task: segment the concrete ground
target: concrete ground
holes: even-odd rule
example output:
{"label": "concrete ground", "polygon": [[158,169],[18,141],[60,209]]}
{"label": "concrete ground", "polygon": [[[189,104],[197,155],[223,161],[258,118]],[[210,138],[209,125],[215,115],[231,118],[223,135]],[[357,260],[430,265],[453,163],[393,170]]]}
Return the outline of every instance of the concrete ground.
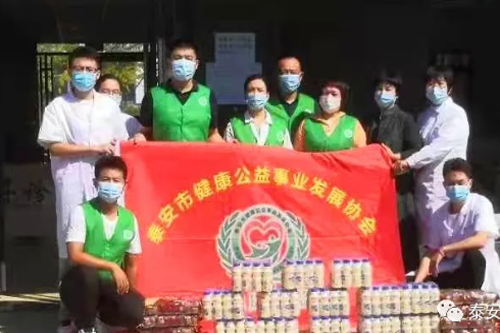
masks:
{"label": "concrete ground", "polygon": [[41,310],[31,311],[27,310],[8,312],[0,312],[0,333],[56,333],[58,324],[57,315],[57,310],[53,309]]}

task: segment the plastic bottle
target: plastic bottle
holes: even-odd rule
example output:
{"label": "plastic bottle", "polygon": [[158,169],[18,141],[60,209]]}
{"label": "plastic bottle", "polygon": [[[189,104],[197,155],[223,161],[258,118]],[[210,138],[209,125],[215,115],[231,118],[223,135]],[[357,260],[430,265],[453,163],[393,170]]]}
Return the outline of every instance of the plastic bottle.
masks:
{"label": "plastic bottle", "polygon": [[409,285],[405,285],[402,287],[401,296],[401,313],[404,315],[410,315],[412,312],[412,305],[411,301],[412,297],[412,290],[411,290]]}
{"label": "plastic bottle", "polygon": [[243,320],[238,320],[236,323],[236,333],[245,333],[246,331],[245,321]]}
{"label": "plastic bottle", "polygon": [[234,293],[233,296],[233,319],[238,320],[242,320],[245,318],[244,311],[244,302],[241,293]]}
{"label": "plastic bottle", "polygon": [[256,325],[256,333],[266,333],[266,322],[263,320],[259,320]]}
{"label": "plastic bottle", "polygon": [[362,287],[368,288],[367,287],[372,287],[372,267],[370,261],[367,259],[363,259],[362,262],[362,270],[361,268],[362,274]]}
{"label": "plastic bottle", "polygon": [[263,291],[262,290],[262,285],[263,265],[260,263],[256,262],[252,264],[252,291],[259,292]]}
{"label": "plastic bottle", "polygon": [[218,333],[224,333],[226,332],[226,328],[225,323],[224,321],[217,321],[215,332]]}
{"label": "plastic bottle", "polygon": [[344,316],[341,317],[340,326],[340,332],[343,333],[350,333],[351,331],[350,323],[349,318],[350,317]]}
{"label": "plastic bottle", "polygon": [[327,290],[322,289],[320,296],[320,316],[324,318],[327,317],[329,317],[331,315],[330,310],[330,292]]}
{"label": "plastic bottle", "polygon": [[343,259],[342,275],[342,279],[343,283],[342,288],[351,288],[353,279],[352,276],[352,261],[347,259],[345,259],[344,261]]}
{"label": "plastic bottle", "polygon": [[362,264],[361,260],[356,259],[352,261],[352,285],[354,288],[358,288],[362,287]]}
{"label": "plastic bottle", "polygon": [[[430,324],[431,330],[438,330],[440,325],[440,317],[436,315],[432,315],[431,317],[430,315]],[[432,286],[431,287],[432,289]]]}
{"label": "plastic bottle", "polygon": [[295,283],[296,265],[293,261],[289,260],[287,260],[284,267],[283,274],[283,288],[287,290],[291,290],[295,289]]}
{"label": "plastic bottle", "polygon": [[423,331],[427,331],[431,330],[431,317],[426,315],[421,317],[421,326]]}
{"label": "plastic bottle", "polygon": [[397,333],[401,331],[401,321],[399,317],[400,316],[392,316],[391,319],[391,333]]}
{"label": "plastic bottle", "polygon": [[331,291],[330,292],[330,310],[331,316],[338,317],[342,316],[341,315],[340,306],[340,298],[341,294],[339,291],[335,290]]}
{"label": "plastic bottle", "polygon": [[378,287],[373,287],[371,290],[372,294],[371,307],[373,316],[380,316],[382,313],[382,306],[381,289]]}
{"label": "plastic bottle", "polygon": [[370,318],[364,318],[361,323],[360,328],[360,333],[371,333],[373,332],[372,323],[372,319]]}
{"label": "plastic bottle", "polygon": [[[371,288],[366,288],[361,291],[361,314],[365,317],[373,316],[372,315],[372,292]],[[371,321],[370,324],[371,326]]]}
{"label": "plastic bottle", "polygon": [[220,291],[215,291],[213,294],[213,319],[219,321],[223,319],[223,315],[222,294]]}
{"label": "plastic bottle", "polygon": [[310,316],[315,317],[319,317],[320,313],[320,301],[321,297],[320,290],[318,289],[312,289],[310,292],[309,296],[308,305],[308,309]]}
{"label": "plastic bottle", "polygon": [[235,292],[242,292],[243,290],[243,277],[242,273],[243,269],[243,265],[240,263],[236,263],[233,265],[232,272],[232,283],[233,281],[232,290]]}
{"label": "plastic bottle", "polygon": [[231,292],[227,291],[223,293],[222,298],[223,318],[227,320],[232,320],[233,318],[233,298]]}
{"label": "plastic bottle", "polygon": [[411,316],[411,322],[412,332],[415,333],[421,333],[422,329],[421,322],[421,320],[419,316]]}
{"label": "plastic bottle", "polygon": [[392,286],[391,289],[391,301],[390,299],[391,305],[391,310],[392,308],[391,314],[393,315],[397,315],[399,316],[401,312],[401,295],[400,288],[397,286]]}
{"label": "plastic bottle", "polygon": [[244,291],[251,291],[252,287],[252,264],[248,262],[243,263],[242,274],[242,286]]}
{"label": "plastic bottle", "polygon": [[424,314],[428,314],[433,312],[431,308],[431,297],[430,286],[427,284],[423,284],[422,283],[420,292],[421,304],[421,313]]}
{"label": "plastic bottle", "polygon": [[304,288],[307,289],[311,289],[315,287],[315,278],[314,261],[312,260],[306,260],[304,263]]}
{"label": "plastic bottle", "polygon": [[390,332],[391,328],[391,320],[390,316],[382,316],[381,320],[381,324],[382,332]]}
{"label": "plastic bottle", "polygon": [[374,316],[372,320],[372,333],[381,333],[382,331],[382,324],[380,316]]}
{"label": "plastic bottle", "polygon": [[325,333],[330,333],[332,326],[332,322],[331,318],[327,317],[323,317],[321,318],[322,328],[322,332]]}
{"label": "plastic bottle", "polygon": [[247,318],[245,321],[245,333],[257,333],[256,326],[256,325],[252,318]]}
{"label": "plastic bottle", "polygon": [[381,292],[381,306],[382,304],[381,311],[383,316],[387,316],[391,314],[392,313],[391,302],[391,292],[390,287],[386,286],[383,286]]}
{"label": "plastic bottle", "polygon": [[271,307],[271,294],[269,293],[262,293],[260,299],[260,317],[264,319],[266,319],[271,318],[272,314]]}
{"label": "plastic bottle", "polygon": [[414,283],[411,287],[412,297],[411,295],[411,300],[412,314],[422,314],[421,291],[420,285]]}
{"label": "plastic bottle", "polygon": [[232,321],[227,321],[226,323],[226,327],[225,332],[228,333],[236,333],[236,326],[234,322]]}
{"label": "plastic bottle", "polygon": [[323,333],[322,326],[322,319],[316,316],[312,318],[310,333]]}
{"label": "plastic bottle", "polygon": [[294,288],[292,289],[297,289],[301,290],[305,289],[305,281],[306,269],[304,261],[300,260],[298,260],[296,266],[296,270],[295,279],[296,283]]}
{"label": "plastic bottle", "polygon": [[275,319],[271,319],[266,321],[266,327],[265,332],[268,333],[276,333],[276,328]]}
{"label": "plastic bottle", "polygon": [[349,299],[349,295],[347,290],[340,290],[339,293],[339,311],[341,316],[349,316],[350,312],[350,306]]}
{"label": "plastic bottle", "polygon": [[324,288],[325,286],[325,273],[324,269],[325,269],[324,265],[323,260],[317,259],[314,263],[314,269],[315,273],[314,276],[314,280],[315,284],[314,284],[313,288]]}
{"label": "plastic bottle", "polygon": [[276,333],[286,333],[286,322],[285,318],[281,318],[277,320],[276,325]]}
{"label": "plastic bottle", "polygon": [[286,333],[298,333],[299,331],[298,320],[290,318],[289,318],[287,319],[286,320]]}
{"label": "plastic bottle", "polygon": [[264,292],[268,292],[268,293],[272,291],[274,286],[274,276],[272,267],[270,263],[264,263],[262,281],[262,291]]}
{"label": "plastic bottle", "polygon": [[410,316],[404,316],[402,322],[402,327],[403,333],[412,333],[412,321]]}
{"label": "plastic bottle", "polygon": [[280,317],[281,315],[281,294],[278,290],[274,290],[271,294],[271,316],[274,317]]}
{"label": "plastic bottle", "polygon": [[342,278],[343,264],[341,260],[334,260],[333,262],[332,269],[333,273],[332,278],[332,287],[336,289],[340,289],[343,285]]}
{"label": "plastic bottle", "polygon": [[341,329],[341,321],[340,316],[334,316],[332,317],[331,326],[331,333],[340,333]]}
{"label": "plastic bottle", "polygon": [[297,291],[292,291],[290,299],[291,303],[292,317],[294,317],[296,318],[300,316],[301,310],[301,302],[300,293]]}
{"label": "plastic bottle", "polygon": [[292,312],[291,293],[287,291],[283,291],[285,292],[281,292],[280,303],[280,307],[281,311],[280,316],[283,317],[287,318],[292,317],[293,313]]}
{"label": "plastic bottle", "polygon": [[209,291],[205,291],[207,292],[204,292],[203,302],[203,314],[204,320],[212,320],[213,318],[213,292]]}

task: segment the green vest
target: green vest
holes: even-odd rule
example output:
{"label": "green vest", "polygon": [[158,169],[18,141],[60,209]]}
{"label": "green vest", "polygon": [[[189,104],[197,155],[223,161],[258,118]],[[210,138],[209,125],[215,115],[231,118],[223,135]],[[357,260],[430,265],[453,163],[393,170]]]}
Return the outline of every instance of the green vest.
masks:
{"label": "green vest", "polygon": [[309,118],[304,121],[305,143],[306,151],[313,152],[323,152],[344,150],[351,149],[354,145],[354,138],[357,121],[355,118],[345,114],[339,121],[333,132],[329,135],[326,134],[322,124],[313,118]]}
{"label": "green vest", "polygon": [[171,87],[155,87],[151,89],[153,105],[153,139],[156,141],[167,141],[202,142],[207,141],[209,134],[209,129],[211,120],[210,89],[198,83],[198,89],[192,92],[185,104],[182,104]]}
{"label": "green vest", "polygon": [[279,99],[270,99],[266,108],[273,116],[279,117],[283,119],[288,122],[289,126],[289,131],[292,141],[295,139],[295,134],[302,121],[309,115],[316,114],[320,108],[314,99],[307,95],[299,93],[298,98],[298,103],[293,113],[290,117]]}
{"label": "green vest", "polygon": [[[122,207],[118,207],[118,220],[112,237],[108,240],[105,235],[102,215],[98,208],[96,199],[83,203],[82,207],[84,214],[86,226],[86,237],[84,247],[84,252],[94,257],[111,262],[123,267],[125,254],[135,236],[135,226],[133,214],[129,211]],[[111,273],[107,271],[99,271],[101,278],[112,279]]]}
{"label": "green vest", "polygon": [[[230,121],[234,134],[235,138],[241,143],[248,144],[257,144],[257,140],[254,135],[252,131],[250,123],[245,123],[245,119],[244,115],[239,115],[241,116],[233,117]],[[287,122],[277,117],[273,117],[271,114],[272,123],[270,127],[267,139],[264,146],[277,146],[282,147],[284,143],[288,125]]]}

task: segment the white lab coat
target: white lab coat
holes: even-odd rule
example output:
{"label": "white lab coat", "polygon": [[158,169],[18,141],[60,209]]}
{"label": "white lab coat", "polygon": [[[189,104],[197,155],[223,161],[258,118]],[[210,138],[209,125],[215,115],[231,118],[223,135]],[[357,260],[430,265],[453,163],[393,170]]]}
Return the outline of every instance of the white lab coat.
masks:
{"label": "white lab coat", "polygon": [[424,147],[407,159],[409,166],[416,171],[415,199],[423,244],[425,244],[429,228],[428,224],[432,214],[448,201],[443,183],[444,179],[442,173],[444,164],[448,159],[459,158],[466,159],[466,154],[469,135],[469,124],[465,110],[457,104],[455,104],[450,96],[440,107],[430,106],[419,119],[420,133],[424,142]]}
{"label": "white lab coat", "polygon": [[[495,219],[491,202],[485,197],[475,193],[471,193],[461,210],[458,214],[452,215],[449,212],[449,204],[447,203],[437,210],[431,218],[431,230],[427,246],[433,249],[437,249],[443,246],[461,241],[473,236],[478,232],[485,232],[489,235],[486,245],[480,251],[484,257],[486,262],[484,282],[481,289],[485,291],[492,292],[500,294],[500,260],[495,248],[495,241],[500,235]],[[463,253],[459,253],[451,257],[445,257],[440,264],[439,268],[439,272],[451,272],[459,268],[461,264]]]}
{"label": "white lab coat", "polygon": [[[97,145],[109,143],[112,139],[123,140],[129,138],[121,116],[120,109],[112,99],[94,92],[94,99],[82,101],[77,100],[70,92],[54,99],[45,109],[37,143],[46,148],[53,143],[64,143],[84,145]],[[59,254],[59,258],[67,258],[67,251],[65,241],[65,235],[71,211],[77,206],[91,199],[97,195],[93,184],[94,174],[94,165],[99,156],[89,156],[67,157],[51,156],[51,165],[52,175],[55,187],[57,226],[57,234]]]}

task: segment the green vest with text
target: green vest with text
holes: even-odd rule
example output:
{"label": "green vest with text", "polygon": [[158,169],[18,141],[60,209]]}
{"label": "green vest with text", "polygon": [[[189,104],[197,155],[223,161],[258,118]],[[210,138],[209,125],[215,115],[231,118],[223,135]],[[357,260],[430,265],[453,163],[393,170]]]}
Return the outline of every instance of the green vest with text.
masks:
{"label": "green vest with text", "polygon": [[[264,146],[278,146],[282,147],[284,143],[287,132],[288,126],[287,122],[277,117],[273,117],[271,114],[272,123],[270,126],[268,136]],[[241,143],[248,144],[257,144],[257,140],[254,135],[252,131],[250,123],[245,123],[245,119],[244,115],[232,118],[230,122],[234,133],[235,138]]]}
{"label": "green vest with text", "polygon": [[289,115],[279,99],[270,99],[266,108],[273,116],[279,117],[283,119],[288,122],[289,126],[289,131],[292,141],[292,143],[295,138],[295,134],[302,121],[309,115],[316,114],[319,109],[319,107],[317,103],[314,99],[307,95],[299,93],[297,105],[294,111],[291,116]]}
{"label": "green vest with text", "polygon": [[[121,267],[124,267],[124,260],[126,252],[129,248],[131,243],[135,236],[135,228],[134,217],[132,213],[126,209],[120,206],[118,209],[118,220],[112,237],[108,240],[105,235],[103,218],[97,206],[97,200],[95,199],[83,204],[82,207],[84,213],[86,228],[86,237],[84,247],[84,252],[92,256],[106,261],[115,263]],[[111,279],[111,273],[107,271],[99,271],[100,278]]]}
{"label": "green vest with text", "polygon": [[195,142],[202,142],[207,141],[209,134],[209,129],[211,120],[210,89],[198,83],[198,90],[192,91],[187,101],[182,104],[171,87],[155,87],[151,89],[153,104],[153,139],[156,141],[172,141]]}
{"label": "green vest with text", "polygon": [[354,138],[357,121],[357,119],[348,115],[344,115],[340,120],[333,132],[329,135],[326,134],[322,124],[313,118],[309,118],[304,121],[305,143],[306,152],[322,152],[346,150],[354,147]]}

